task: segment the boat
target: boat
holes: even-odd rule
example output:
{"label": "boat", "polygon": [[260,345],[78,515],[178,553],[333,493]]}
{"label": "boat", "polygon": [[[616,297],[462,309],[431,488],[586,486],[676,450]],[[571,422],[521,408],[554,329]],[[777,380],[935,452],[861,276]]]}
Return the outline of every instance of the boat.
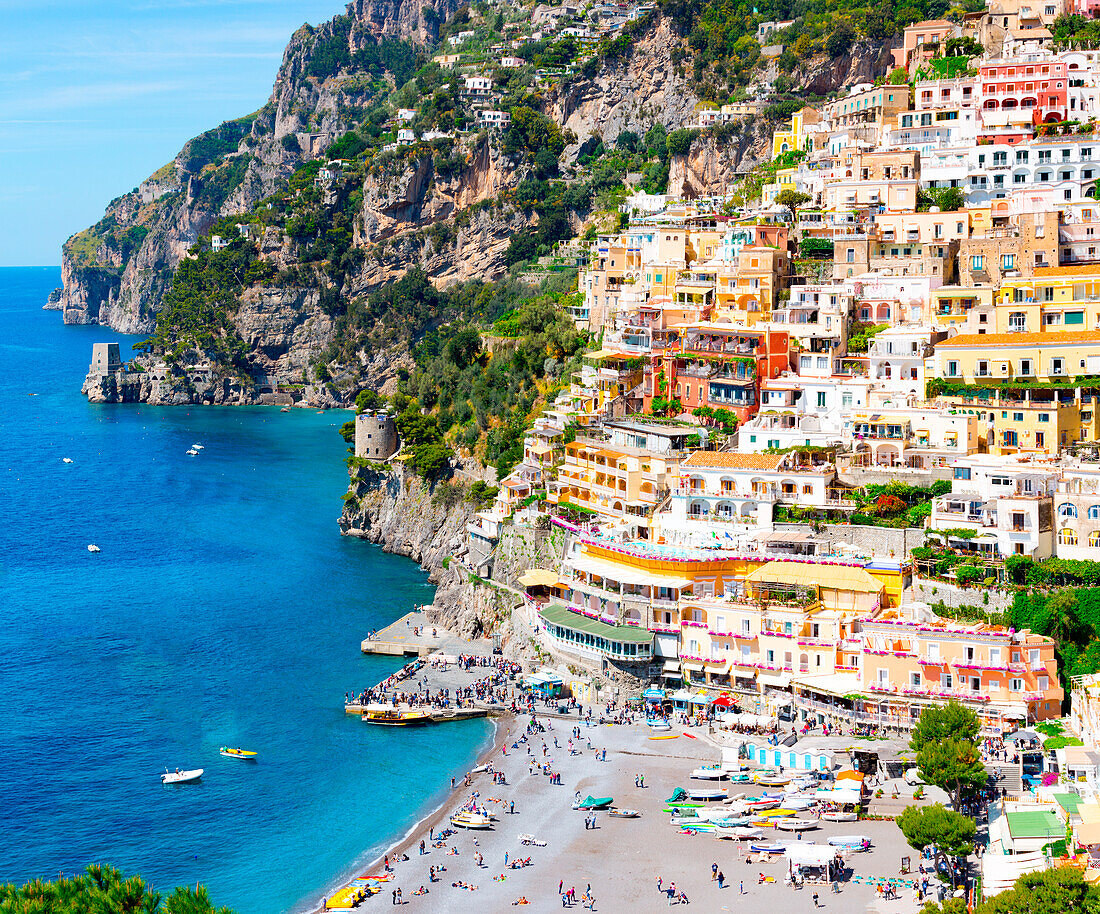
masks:
{"label": "boat", "polygon": [[492,828],[492,822],[490,818],[484,814],[468,811],[464,811],[451,816],[450,821],[453,826],[460,828],[471,830],[487,830]]}
{"label": "boat", "polygon": [[799,832],[814,829],[818,827],[818,821],[811,819],[795,818],[781,818],[776,820],[775,827],[781,830]]}
{"label": "boat", "polygon": [[747,809],[754,812],[775,808],[779,806],[779,798],[766,798],[750,798],[744,801],[744,804]]}
{"label": "boat", "polygon": [[193,448],[187,450],[187,455],[192,456],[196,456],[198,455],[198,451]]}
{"label": "boat", "polygon": [[647,719],[646,723],[648,727],[656,731],[669,731],[672,729],[671,725],[667,721],[656,719]]}
{"label": "boat", "polygon": [[861,835],[841,835],[827,838],[828,845],[853,849],[866,849],[870,847],[870,840],[867,836]]}
{"label": "boat", "polygon": [[858,817],[857,813],[853,811],[828,811],[822,813],[820,818],[827,821],[836,822],[852,822],[857,821]]}
{"label": "boat", "polygon": [[781,854],[785,852],[786,848],[786,844],[774,844],[768,845],[754,844],[750,846],[750,850],[755,853]]}
{"label": "boat", "polygon": [[779,774],[757,774],[754,780],[758,784],[762,786],[770,786],[779,787],[784,786],[790,783],[790,778]]}
{"label": "boat", "polygon": [[728,773],[727,776],[732,783],[751,783],[751,776],[749,773],[741,772],[739,773]]}
{"label": "boat", "polygon": [[364,723],[380,725],[399,726],[411,726],[427,724],[432,722],[431,714],[427,710],[419,709],[404,709],[379,705],[365,707],[362,719]]}
{"label": "boat", "polygon": [[687,791],[689,796],[693,799],[706,800],[712,800],[725,799],[727,795],[726,791],[719,789],[696,789],[692,788]]}
{"label": "boat", "polygon": [[291,411],[291,408],[288,406],[281,408],[280,412],[286,413]]}
{"label": "boat", "polygon": [[739,840],[757,840],[763,837],[763,832],[759,829],[746,825],[740,825],[728,826],[720,823],[715,823],[714,834],[719,838],[725,838]]}
{"label": "boat", "polygon": [[67,464],[71,464],[74,462],[72,458],[67,457],[63,457],[65,458],[62,458],[62,462]]}
{"label": "boat", "polygon": [[758,813],[758,817],[767,819],[774,818],[782,818],[793,817],[795,810],[791,809],[777,808],[762,811]]}
{"label": "boat", "polygon": [[814,798],[809,797],[795,796],[787,796],[783,802],[786,807],[796,810],[807,810],[818,804]]}
{"label": "boat", "polygon": [[664,734],[666,735],[650,736],[647,738],[650,740],[664,740],[675,739],[679,738],[679,734]]}
{"label": "boat", "polygon": [[196,450],[200,450],[204,449],[204,446],[200,443],[194,443],[191,447]]}
{"label": "boat", "polygon": [[589,795],[582,801],[575,804],[573,808],[584,810],[591,810],[604,809],[611,806],[613,802],[613,797],[608,797],[596,798]]}
{"label": "boat", "polygon": [[89,544],[86,549],[91,553],[98,553],[102,550],[95,544]]}
{"label": "boat", "polygon": [[608,811],[608,815],[612,817],[623,818],[636,818],[640,816],[640,813],[636,810],[628,808],[611,807]]}
{"label": "boat", "polygon": [[234,758],[242,760],[255,761],[258,757],[258,753],[254,751],[245,750],[238,748],[233,748],[224,746],[220,748],[220,755],[225,757]]}
{"label": "boat", "polygon": [[203,775],[205,769],[186,770],[182,771],[178,769],[174,772],[170,772],[166,769],[165,773],[161,776],[162,784],[180,784],[197,782]]}
{"label": "boat", "polygon": [[727,777],[726,772],[718,765],[713,765],[709,766],[703,766],[694,770],[690,774],[690,778],[702,779],[719,780]]}

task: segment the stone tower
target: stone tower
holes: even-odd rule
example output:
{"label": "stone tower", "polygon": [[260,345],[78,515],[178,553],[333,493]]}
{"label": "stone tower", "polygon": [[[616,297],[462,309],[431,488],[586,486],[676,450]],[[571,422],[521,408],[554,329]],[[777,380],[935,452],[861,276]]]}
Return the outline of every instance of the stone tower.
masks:
{"label": "stone tower", "polygon": [[398,451],[399,443],[394,417],[386,410],[366,411],[355,416],[355,456],[370,460],[385,461],[389,459]]}
{"label": "stone tower", "polygon": [[95,343],[93,347],[93,357],[89,372],[93,374],[110,374],[122,367],[118,343]]}

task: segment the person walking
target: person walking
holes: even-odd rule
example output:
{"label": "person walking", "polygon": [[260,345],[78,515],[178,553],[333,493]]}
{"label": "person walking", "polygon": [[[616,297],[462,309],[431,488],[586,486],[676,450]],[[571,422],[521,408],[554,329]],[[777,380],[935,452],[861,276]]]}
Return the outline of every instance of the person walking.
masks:
{"label": "person walking", "polygon": [[713,862],[711,867],[712,873],[711,882],[716,881],[718,872],[718,864]]}
{"label": "person walking", "polygon": [[819,907],[819,902],[818,893],[814,891],[812,898],[815,909]]}
{"label": "person walking", "polygon": [[718,884],[719,889],[724,888],[724,874],[719,870],[717,874],[716,880]]}

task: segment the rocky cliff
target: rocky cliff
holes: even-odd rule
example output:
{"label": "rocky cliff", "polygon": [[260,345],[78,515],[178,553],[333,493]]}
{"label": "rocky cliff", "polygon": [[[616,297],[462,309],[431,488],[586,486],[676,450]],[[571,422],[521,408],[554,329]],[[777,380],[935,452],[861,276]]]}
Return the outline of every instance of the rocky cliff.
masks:
{"label": "rocky cliff", "polygon": [[690,198],[732,189],[739,176],[770,156],[771,127],[758,118],[751,127],[730,133],[705,132],[693,141],[687,155],[670,157],[668,193]]}
{"label": "rocky cliff", "polygon": [[126,332],[150,332],[174,269],[196,239],[218,217],[243,213],[283,184],[298,164],[320,155],[332,141],[352,127],[351,117],[370,101],[379,88],[370,80],[343,71],[324,79],[309,74],[317,49],[343,41],[352,54],[375,37],[423,41],[435,38],[439,24],[455,11],[459,0],[353,0],[344,15],[317,28],[303,26],[290,38],[268,103],[253,115],[225,124],[188,142],[174,159],[135,190],[111,202],[102,221],[70,238],[64,245],[62,263],[64,290],[59,304],[67,324],[99,323]]}

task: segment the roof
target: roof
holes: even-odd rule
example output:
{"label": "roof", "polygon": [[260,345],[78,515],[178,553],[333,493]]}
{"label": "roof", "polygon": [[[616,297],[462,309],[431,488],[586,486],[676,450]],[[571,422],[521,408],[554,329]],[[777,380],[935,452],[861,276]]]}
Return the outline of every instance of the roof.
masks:
{"label": "roof", "polygon": [[1026,839],[1047,839],[1056,840],[1065,837],[1065,827],[1051,810],[1031,810],[1005,813],[1008,825],[1009,833],[1013,840]]}
{"label": "roof", "polygon": [[525,587],[536,586],[556,586],[560,577],[556,571],[543,569],[529,569],[519,577],[519,583]]}
{"label": "roof", "polygon": [[605,578],[609,577],[621,583],[627,583],[678,588],[683,588],[693,583],[692,578],[678,577],[670,572],[656,574],[641,567],[627,562],[621,563],[595,557],[585,553],[573,559],[570,563],[576,569]]}
{"label": "roof", "polygon": [[1071,815],[1077,814],[1083,799],[1080,795],[1071,793],[1056,793],[1052,796],[1061,808]]}
{"label": "roof", "polygon": [[730,452],[696,451],[680,464],[682,468],[718,468],[764,470],[776,470],[783,459],[781,455],[751,454],[743,454]]}
{"label": "roof", "polygon": [[751,572],[746,578],[747,582],[756,584],[769,583],[809,586],[816,585],[826,589],[879,593],[884,586],[861,567],[803,562],[771,561]]}
{"label": "roof", "polygon": [[584,353],[582,357],[586,359],[597,359],[597,360],[609,358],[627,359],[634,358],[631,355],[606,348],[603,348],[592,352]]}
{"label": "roof", "polygon": [[573,612],[562,604],[550,604],[539,613],[546,622],[613,641],[639,643],[652,643],[653,635],[648,630],[632,626],[622,626],[612,625]]}
{"label": "roof", "polygon": [[1076,331],[1070,332],[979,334],[961,334],[937,344],[936,348],[955,348],[978,347],[989,349],[1001,347],[1033,345],[1039,344],[1058,345],[1100,344],[1100,331]]}

